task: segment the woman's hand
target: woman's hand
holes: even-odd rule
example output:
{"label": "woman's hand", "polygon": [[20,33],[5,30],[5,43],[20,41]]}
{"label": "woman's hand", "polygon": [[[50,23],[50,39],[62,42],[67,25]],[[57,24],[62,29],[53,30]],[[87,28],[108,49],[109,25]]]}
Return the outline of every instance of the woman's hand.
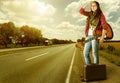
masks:
{"label": "woman's hand", "polygon": [[104,42],[104,38],[107,32],[107,31],[103,29],[102,32],[102,36],[100,38],[99,42],[102,43]]}
{"label": "woman's hand", "polygon": [[86,8],[88,5],[92,5],[90,4],[94,1],[90,1],[86,3],[82,8]]}
{"label": "woman's hand", "polygon": [[104,37],[101,37],[99,41],[101,43],[105,42],[104,41]]}

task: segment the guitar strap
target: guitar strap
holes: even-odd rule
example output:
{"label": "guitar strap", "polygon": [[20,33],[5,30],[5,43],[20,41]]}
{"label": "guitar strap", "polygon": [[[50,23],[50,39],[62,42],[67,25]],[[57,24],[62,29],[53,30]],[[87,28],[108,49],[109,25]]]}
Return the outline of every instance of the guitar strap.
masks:
{"label": "guitar strap", "polygon": [[[93,32],[93,35],[95,36],[98,35],[96,36],[101,36],[102,34],[102,30],[101,21],[99,20],[96,27]],[[100,15],[99,18],[100,20]]]}

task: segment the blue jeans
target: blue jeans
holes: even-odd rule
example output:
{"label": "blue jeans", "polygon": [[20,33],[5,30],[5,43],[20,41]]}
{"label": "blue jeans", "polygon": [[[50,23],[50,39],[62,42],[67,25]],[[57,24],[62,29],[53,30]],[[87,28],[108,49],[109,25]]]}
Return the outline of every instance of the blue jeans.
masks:
{"label": "blue jeans", "polygon": [[[84,50],[83,52],[86,64],[91,64],[90,53],[91,48],[92,50],[92,55],[94,60],[94,64],[99,64],[99,60],[98,51],[99,44],[95,39],[91,41],[85,43]],[[90,35],[86,37],[86,40],[93,37],[94,36],[90,36]]]}

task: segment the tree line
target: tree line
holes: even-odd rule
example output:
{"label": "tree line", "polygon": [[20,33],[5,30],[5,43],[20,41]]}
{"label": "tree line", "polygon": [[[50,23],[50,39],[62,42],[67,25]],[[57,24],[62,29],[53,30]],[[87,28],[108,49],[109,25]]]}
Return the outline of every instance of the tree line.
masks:
{"label": "tree line", "polygon": [[[37,27],[31,27],[27,25],[24,25],[20,27],[16,27],[14,23],[12,22],[6,22],[8,23],[4,23],[0,24],[0,48],[6,48],[14,46],[15,47],[20,46],[24,47],[25,46],[34,46],[45,45],[49,45],[49,41],[49,39],[44,37],[43,36],[41,30],[36,28]],[[56,39],[52,39],[50,40],[52,43],[50,44],[59,44],[72,43],[72,41],[70,40],[62,40]],[[48,40],[47,42],[45,41]]]}

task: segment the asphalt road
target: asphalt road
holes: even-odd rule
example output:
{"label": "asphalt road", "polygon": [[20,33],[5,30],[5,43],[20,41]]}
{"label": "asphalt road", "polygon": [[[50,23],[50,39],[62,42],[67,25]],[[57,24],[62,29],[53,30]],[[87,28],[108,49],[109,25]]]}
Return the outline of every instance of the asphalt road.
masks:
{"label": "asphalt road", "polygon": [[[21,51],[13,51],[18,49],[13,49],[9,52],[8,53],[6,52],[10,49],[0,51],[1,52],[3,51],[5,53],[1,53],[0,57],[0,83],[120,83],[120,78],[119,80],[120,72],[120,67],[117,66],[111,63],[105,59],[101,57],[100,58],[100,64],[106,64],[107,68],[107,80],[98,81],[90,82],[81,82],[80,77],[81,71],[82,73],[82,68],[84,64],[82,50],[78,48],[77,47],[76,49],[74,44],[70,44],[66,45],[50,46],[42,48],[36,47],[36,49],[34,48],[29,48],[19,49]],[[26,50],[27,49],[29,50]]]}
{"label": "asphalt road", "polygon": [[71,74],[68,74],[72,59],[74,54],[75,48],[73,45],[63,45],[61,46],[56,46],[45,48],[29,50],[24,51],[16,52],[0,55],[0,83],[65,83],[67,78],[68,82],[69,80],[69,75]]}

